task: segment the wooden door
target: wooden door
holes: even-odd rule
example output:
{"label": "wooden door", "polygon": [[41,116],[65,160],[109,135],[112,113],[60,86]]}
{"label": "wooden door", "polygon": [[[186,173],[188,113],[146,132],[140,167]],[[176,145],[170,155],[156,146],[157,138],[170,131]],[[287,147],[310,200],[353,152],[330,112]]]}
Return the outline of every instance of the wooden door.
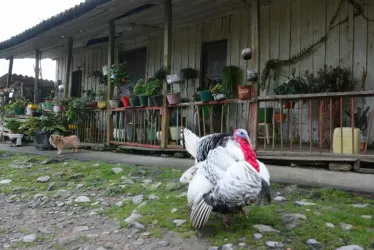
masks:
{"label": "wooden door", "polygon": [[72,76],[71,91],[71,97],[81,97],[82,74],[82,70],[77,70],[72,72]]}

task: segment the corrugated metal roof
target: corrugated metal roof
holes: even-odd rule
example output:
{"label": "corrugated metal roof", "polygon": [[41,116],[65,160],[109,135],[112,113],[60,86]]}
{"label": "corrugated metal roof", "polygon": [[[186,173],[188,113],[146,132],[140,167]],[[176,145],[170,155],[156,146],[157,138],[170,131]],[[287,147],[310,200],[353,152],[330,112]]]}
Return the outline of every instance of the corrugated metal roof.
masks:
{"label": "corrugated metal roof", "polygon": [[20,44],[37,36],[60,25],[75,19],[91,11],[99,6],[108,3],[114,0],[87,0],[82,3],[64,11],[48,19],[43,21],[35,26],[11,38],[0,43],[0,51],[7,49]]}

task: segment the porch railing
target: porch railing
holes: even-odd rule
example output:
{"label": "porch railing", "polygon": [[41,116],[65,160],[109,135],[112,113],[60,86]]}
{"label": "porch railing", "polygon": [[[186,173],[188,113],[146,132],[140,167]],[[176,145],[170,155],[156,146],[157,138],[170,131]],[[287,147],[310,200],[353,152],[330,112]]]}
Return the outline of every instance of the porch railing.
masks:
{"label": "porch railing", "polygon": [[140,147],[153,148],[160,148],[161,136],[161,123],[162,119],[161,114],[161,107],[124,107],[122,108],[112,109],[113,115],[113,138],[111,142],[112,144],[121,145]]}
{"label": "porch railing", "polygon": [[104,145],[106,141],[107,125],[107,111],[105,110],[93,109],[86,112],[83,117],[79,117],[79,119],[69,124],[69,129],[71,130],[72,134],[77,135],[80,140],[81,144],[92,145]]}

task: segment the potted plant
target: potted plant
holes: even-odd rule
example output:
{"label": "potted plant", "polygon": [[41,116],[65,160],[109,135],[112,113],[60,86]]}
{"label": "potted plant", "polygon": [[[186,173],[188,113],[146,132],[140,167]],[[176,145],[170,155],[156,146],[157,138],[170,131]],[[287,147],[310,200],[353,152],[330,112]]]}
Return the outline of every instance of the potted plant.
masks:
{"label": "potted plant", "polygon": [[106,89],[102,90],[99,90],[97,95],[98,97],[99,102],[98,103],[98,108],[101,109],[106,109],[107,107],[107,100],[106,102],[107,97],[107,93]]}
{"label": "potted plant", "polygon": [[141,80],[138,80],[134,88],[134,95],[138,96],[140,101],[140,106],[144,106],[143,107],[148,105],[148,96],[146,94],[146,88],[145,81],[143,79],[139,79]]}
{"label": "potted plant", "polygon": [[92,108],[97,108],[97,106],[98,102],[95,100],[97,95],[93,90],[88,90],[86,91],[82,91],[86,96],[88,101],[87,103],[87,107]]}
{"label": "potted plant", "polygon": [[[237,77],[239,73],[239,68],[235,66],[227,66],[222,69],[222,86],[224,93],[226,93],[228,97],[228,98],[232,98],[234,93],[234,85],[235,85],[237,81]],[[238,92],[240,92],[239,89],[241,89],[239,85]]]}
{"label": "potted plant", "polygon": [[227,95],[224,92],[222,85],[219,83],[217,84],[213,87],[211,89],[212,94],[214,98],[214,100],[218,101],[227,99]]}
{"label": "potted plant", "polygon": [[[112,66],[110,70],[113,86],[115,86],[117,91],[117,95],[116,96],[120,97],[121,95],[121,87],[125,85],[130,82],[131,82],[131,78],[128,74],[127,65],[127,63],[120,63],[112,65]],[[129,98],[128,97],[124,97],[123,96],[122,101],[125,107],[130,106]]]}
{"label": "potted plant", "polygon": [[53,107],[53,111],[56,113],[62,112],[63,111],[65,106],[68,104],[68,100],[62,97],[55,97],[52,102],[54,106]]}
{"label": "potted plant", "polygon": [[185,69],[181,69],[180,73],[185,80],[194,79],[198,77],[198,73],[197,70],[190,68],[183,68]]}
{"label": "potted plant", "polygon": [[14,113],[18,115],[22,115],[25,114],[25,109],[28,103],[29,102],[25,99],[21,98],[17,99],[16,99],[9,104],[7,108],[11,113]]}
{"label": "potted plant", "polygon": [[161,93],[161,92],[163,85],[163,81],[159,79],[154,78],[150,78],[148,81],[148,83],[146,85],[146,95],[151,97],[152,101],[155,106],[162,106],[163,102],[163,96]]}
{"label": "potted plant", "polygon": [[106,75],[108,74],[105,74],[100,71],[96,70],[97,71],[94,71],[87,73],[87,78],[89,79],[93,79],[94,82],[99,82],[97,83],[101,84],[107,85],[107,79]]}
{"label": "potted plant", "polygon": [[183,74],[179,73],[175,73],[177,74],[170,74],[166,76],[166,80],[168,84],[177,84],[184,83],[185,79],[184,80]]}
{"label": "potted plant", "polygon": [[11,141],[17,141],[14,143],[12,143],[16,146],[21,146],[22,144],[22,139],[24,135],[23,135],[21,127],[22,123],[19,121],[15,119],[11,119],[7,121],[6,120],[6,125],[5,125],[9,130],[8,136]]}
{"label": "potted plant", "polygon": [[86,96],[78,98],[75,98],[70,101],[69,101],[68,105],[66,109],[66,113],[65,114],[68,120],[69,121],[74,124],[83,124],[87,116],[87,111],[88,105],[90,98]]}

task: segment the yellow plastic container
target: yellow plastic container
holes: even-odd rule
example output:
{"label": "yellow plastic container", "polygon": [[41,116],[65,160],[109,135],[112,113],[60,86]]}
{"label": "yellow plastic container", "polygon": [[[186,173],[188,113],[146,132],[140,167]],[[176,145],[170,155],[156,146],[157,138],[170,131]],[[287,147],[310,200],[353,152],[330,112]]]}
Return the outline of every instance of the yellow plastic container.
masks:
{"label": "yellow plastic container", "polygon": [[341,153],[341,137],[343,137],[342,144],[343,144],[342,149],[343,147],[343,154],[352,154],[352,148],[354,149],[353,153],[355,154],[359,154],[360,152],[360,144],[361,134],[360,129],[356,128],[354,128],[354,145],[352,145],[352,128],[350,127],[343,127],[342,129],[339,127],[334,129],[333,138],[333,152],[336,153]]}

